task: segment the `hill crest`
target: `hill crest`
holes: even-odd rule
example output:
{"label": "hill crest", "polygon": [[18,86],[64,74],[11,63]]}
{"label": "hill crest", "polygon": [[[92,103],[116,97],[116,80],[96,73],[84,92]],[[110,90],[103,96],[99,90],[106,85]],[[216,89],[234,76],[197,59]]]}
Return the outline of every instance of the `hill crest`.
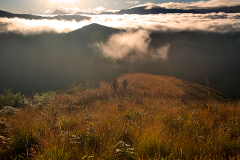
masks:
{"label": "hill crest", "polygon": [[121,75],[118,79],[118,83],[122,83],[123,79],[128,79],[129,89],[133,90],[137,93],[138,93],[155,97],[164,97],[177,98],[198,99],[209,99],[209,98],[217,100],[222,100],[227,98],[227,96],[226,96],[220,92],[207,86],[204,86],[179,79],[169,76],[157,75],[142,73],[137,73],[133,74],[125,74]]}

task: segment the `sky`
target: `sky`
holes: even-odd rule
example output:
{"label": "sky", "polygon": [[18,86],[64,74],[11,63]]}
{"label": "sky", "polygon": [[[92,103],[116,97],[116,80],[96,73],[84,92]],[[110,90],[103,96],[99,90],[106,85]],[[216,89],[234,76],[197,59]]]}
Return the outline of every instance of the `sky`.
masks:
{"label": "sky", "polygon": [[[41,20],[31,20],[16,18],[0,18],[0,24],[1,24],[0,33],[5,32],[13,32],[25,35],[32,34],[39,34],[46,32],[67,33],[76,30],[93,23],[128,31],[144,30],[148,32],[169,32],[194,31],[224,33],[231,33],[240,32],[240,13],[219,13],[197,14],[192,14],[189,13],[185,14],[168,14],[146,15],[90,15],[90,19],[86,19],[79,22],[74,20],[70,21],[58,20],[49,20],[45,19]],[[86,1],[80,0],[68,0],[68,3],[63,0],[30,0],[32,1],[24,0],[17,0],[16,3],[20,7],[14,11],[14,9],[17,5],[13,5],[12,11],[4,8],[4,6],[9,7],[12,5],[8,3],[16,0],[0,1],[0,10],[7,10],[13,12],[21,11],[20,6],[23,10],[28,8],[38,10],[35,8],[39,7],[39,11],[45,12],[51,14],[54,5],[58,5],[62,7],[62,9],[74,11],[84,10],[91,9],[91,11],[101,12],[104,7],[103,4],[107,3],[110,7],[104,10],[110,9],[114,10],[121,5],[121,8],[127,8],[145,5],[149,6],[156,5],[167,8],[203,8],[240,5],[240,0],[214,0],[190,2],[185,1],[179,2],[167,2],[163,0],[153,0],[146,3],[143,1],[124,1],[114,4],[115,0],[90,0]],[[24,5],[18,4],[21,1]],[[142,33],[146,34],[146,32],[139,32]],[[80,9],[81,6],[84,9]],[[110,44],[108,47],[111,48]],[[73,6],[74,3],[75,9]],[[115,9],[114,6],[117,6]]]}
{"label": "sky", "polygon": [[[6,11],[14,13],[29,13],[34,14],[35,12],[38,13],[44,10],[44,11],[48,8],[62,7],[67,8],[73,8],[79,10],[92,10],[96,9],[111,10],[116,10],[127,9],[137,5],[148,3],[152,3],[157,4],[173,2],[174,3],[191,3],[199,1],[200,0],[170,0],[172,1],[166,0],[115,0],[0,0],[0,10]],[[209,1],[207,0],[201,0],[204,1]],[[226,2],[230,0],[225,0]],[[236,1],[238,0],[233,0]]]}

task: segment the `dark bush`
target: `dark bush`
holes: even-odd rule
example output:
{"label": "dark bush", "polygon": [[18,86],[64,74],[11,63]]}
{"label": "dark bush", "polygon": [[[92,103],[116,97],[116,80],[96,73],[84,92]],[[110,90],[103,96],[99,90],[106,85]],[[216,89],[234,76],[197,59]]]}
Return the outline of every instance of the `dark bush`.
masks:
{"label": "dark bush", "polygon": [[5,90],[3,94],[0,95],[0,108],[1,110],[3,106],[9,106],[17,108],[22,107],[24,103],[23,99],[24,97],[25,96],[20,94],[22,93],[19,92],[15,94],[13,92],[10,88],[9,90]]}

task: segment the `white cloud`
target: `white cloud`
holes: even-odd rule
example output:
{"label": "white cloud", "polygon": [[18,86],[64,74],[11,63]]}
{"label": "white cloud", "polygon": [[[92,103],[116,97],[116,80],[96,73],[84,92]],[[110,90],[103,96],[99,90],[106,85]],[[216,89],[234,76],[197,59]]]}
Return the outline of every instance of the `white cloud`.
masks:
{"label": "white cloud", "polygon": [[1,24],[0,32],[10,32],[19,33],[24,35],[33,34],[40,34],[43,32],[49,32],[66,33],[75,30],[92,23],[96,23],[110,27],[126,30],[128,32],[124,32],[112,35],[106,43],[96,44],[95,48],[99,50],[107,57],[116,60],[125,60],[133,62],[137,60],[167,59],[168,51],[170,47],[170,44],[156,49],[150,49],[149,45],[151,41],[149,34],[151,32],[168,32],[191,31],[213,32],[220,33],[229,33],[240,32],[240,13],[221,13],[199,14],[169,14],[147,15],[92,15],[90,20],[85,20],[80,22],[72,21],[46,20],[30,20],[15,18],[7,19],[9,18],[0,18],[0,26]]}
{"label": "white cloud", "polygon": [[133,4],[139,4],[139,1],[126,1],[126,3]]}
{"label": "white cloud", "polygon": [[63,33],[67,33],[69,32],[77,29],[90,24],[90,22],[86,20],[79,22],[73,21],[69,21],[49,20],[45,20],[47,19],[41,20],[30,20],[15,18],[7,19],[9,18],[0,18],[0,24],[1,24],[6,27],[1,27],[0,33],[5,32],[12,32],[21,34],[25,35],[34,34],[40,34],[43,32],[50,32]]}
{"label": "white cloud", "polygon": [[77,7],[60,7],[60,9],[69,13],[73,13],[78,12],[81,10]]}
{"label": "white cloud", "polygon": [[97,13],[108,11],[107,9],[101,6],[98,7],[94,9],[87,9],[81,10],[81,12],[92,13],[94,13],[99,14]]}
{"label": "white cloud", "polygon": [[236,6],[240,5],[240,1],[238,0],[208,0],[210,1],[205,1],[191,2],[187,2],[177,3],[173,2],[157,4],[151,3],[147,3],[136,6],[135,7],[147,6],[147,9],[151,9],[151,8],[156,6],[161,7],[163,7],[169,9],[195,9],[212,8],[225,7]]}
{"label": "white cloud", "polygon": [[120,29],[129,30],[134,30],[143,29],[148,31],[161,32],[170,32],[189,31],[193,31],[216,32],[220,33],[233,32],[240,32],[240,13],[221,13],[199,14],[195,14],[188,13],[184,14],[169,14],[147,15],[112,15],[92,16],[91,21],[93,23],[97,23],[111,27]]}
{"label": "white cloud", "polygon": [[48,13],[52,10],[48,10],[43,13]]}
{"label": "white cloud", "polygon": [[150,49],[149,45],[151,41],[149,34],[151,33],[145,30],[139,30],[135,32],[131,31],[119,33],[112,35],[109,39],[105,44],[101,43],[95,44],[94,47],[100,51],[105,57],[110,58],[114,60],[124,60],[133,62],[137,60],[145,60],[145,61],[154,59],[167,59],[167,56],[170,45],[163,46],[157,49]]}
{"label": "white cloud", "polygon": [[109,12],[114,13],[121,11],[119,10],[108,10],[105,12]]}
{"label": "white cloud", "polygon": [[97,13],[101,12],[106,11],[106,8],[105,8],[101,6],[98,7],[92,10],[95,12],[99,12]]}
{"label": "white cloud", "polygon": [[[138,5],[136,4],[139,4],[139,1],[127,1],[125,2],[131,4],[135,4],[138,6],[132,7],[132,8],[144,6],[147,6],[147,9],[151,9],[151,8],[156,6],[163,7],[169,9],[194,9],[211,8],[218,7],[235,6],[240,5],[240,0],[208,0],[210,1],[206,1],[190,2],[186,3],[182,2],[183,3],[177,3],[173,2],[157,4],[151,3],[148,2],[148,3]],[[77,7],[48,7],[39,11],[32,9],[25,11],[19,13],[26,14],[49,14],[53,13],[56,9],[58,9],[71,14],[82,11],[85,11],[97,13],[107,11],[107,9],[101,6],[98,7],[94,9],[80,9]],[[114,2],[114,4],[118,4],[118,2]],[[48,11],[50,12],[45,12]]]}
{"label": "white cloud", "polygon": [[198,31],[209,32],[226,33],[230,32],[232,33],[236,32],[240,32],[240,13],[221,13],[199,14],[192,14],[169,14],[147,15],[92,15],[90,20],[85,20],[80,22],[72,21],[48,20],[30,20],[14,18],[10,19],[4,18],[0,18],[0,24],[6,27],[1,27],[1,32],[13,32],[25,34],[39,34],[42,32],[47,32],[51,31],[59,33],[65,33],[70,31],[75,30],[92,23],[96,23],[110,27],[126,30],[137,30],[141,29],[149,31],[160,32],[168,32],[191,31]]}

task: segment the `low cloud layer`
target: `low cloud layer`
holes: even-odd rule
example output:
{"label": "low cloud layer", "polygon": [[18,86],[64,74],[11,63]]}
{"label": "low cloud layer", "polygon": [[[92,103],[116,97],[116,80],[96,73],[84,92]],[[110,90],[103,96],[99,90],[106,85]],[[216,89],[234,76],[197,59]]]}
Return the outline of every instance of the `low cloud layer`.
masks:
{"label": "low cloud layer", "polygon": [[150,60],[163,59],[163,60],[167,59],[168,55],[168,51],[170,47],[170,44],[161,47],[157,49],[150,49],[149,45],[151,41],[151,40],[149,36],[150,32],[148,32],[145,30],[139,30],[135,32],[132,31],[124,32],[112,35],[109,39],[105,44],[101,43],[96,44],[94,45],[95,49],[99,50],[105,57],[110,58],[114,60],[123,60],[133,62],[137,60],[146,61]]}
{"label": "low cloud layer", "polygon": [[17,33],[25,35],[34,34],[40,34],[44,32],[50,32],[63,33],[67,33],[82,27],[90,24],[90,22],[86,20],[84,21],[79,22],[73,21],[69,21],[49,20],[30,20],[15,18],[7,19],[9,18],[0,18],[0,33],[5,33],[10,32]]}
{"label": "low cloud layer", "polygon": [[134,8],[136,7],[147,6],[147,9],[151,9],[151,8],[156,6],[161,7],[163,7],[167,9],[205,9],[214,8],[225,7],[236,6],[240,5],[240,1],[238,0],[208,0],[210,1],[206,1],[190,2],[185,2],[179,3],[173,2],[157,4],[151,3],[142,4],[134,7]]}
{"label": "low cloud layer", "polygon": [[191,31],[215,32],[219,33],[238,32],[240,31],[240,13],[220,13],[198,14],[192,14],[189,13],[185,14],[169,14],[147,15],[122,15],[96,16],[92,16],[91,23],[97,23],[111,27],[127,30],[134,30],[143,29],[148,31],[161,32],[168,32]]}
{"label": "low cloud layer", "polygon": [[7,19],[9,18],[0,18],[0,32],[11,32],[23,34],[39,34],[43,32],[49,32],[66,33],[83,27],[92,23],[97,23],[101,25],[126,30],[137,30],[141,29],[146,30],[152,32],[168,32],[191,31],[211,32],[222,33],[231,33],[240,32],[240,13],[220,13],[198,14],[193,14],[187,13],[185,14],[169,14],[147,15],[94,15],[90,16],[90,20],[85,20],[80,22],[72,21],[48,20],[30,20],[15,18]]}

